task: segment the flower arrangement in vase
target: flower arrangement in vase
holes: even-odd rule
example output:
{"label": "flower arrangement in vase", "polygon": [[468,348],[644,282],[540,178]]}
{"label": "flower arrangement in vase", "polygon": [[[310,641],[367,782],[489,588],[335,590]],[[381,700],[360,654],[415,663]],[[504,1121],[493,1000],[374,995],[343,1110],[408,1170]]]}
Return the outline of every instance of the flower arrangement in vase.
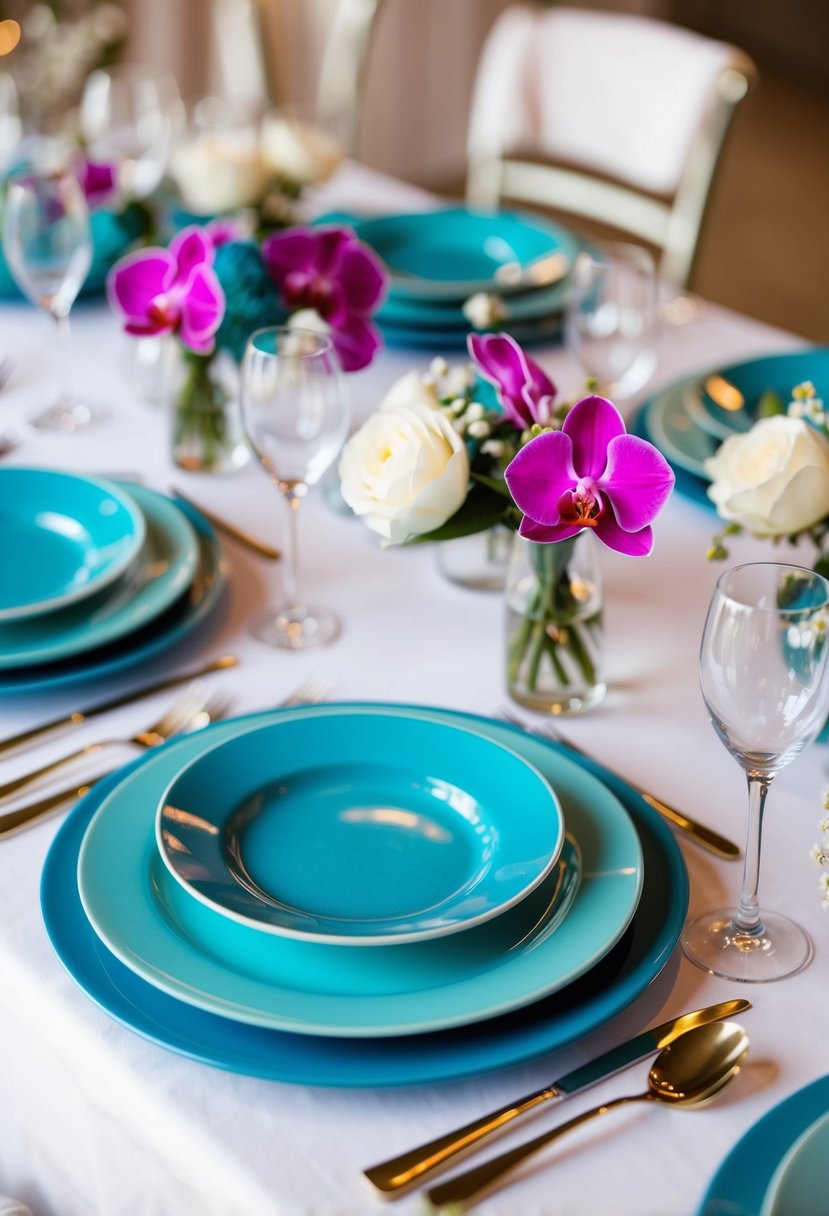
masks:
{"label": "flower arrangement in vase", "polygon": [[473,366],[465,374],[438,363],[425,378],[412,372],[394,385],[379,409],[345,445],[339,468],[344,501],[389,545],[448,540],[503,525],[517,533],[511,573],[508,577],[507,683],[511,695],[520,702],[555,713],[580,711],[596,703],[605,692],[599,665],[601,598],[594,564],[582,534],[592,533],[607,547],[631,556],[647,556],[653,547],[652,523],[668,499],[675,480],[667,462],[649,442],[627,434],[623,420],[610,400],[591,394],[569,407],[556,406],[556,386],[509,334],[471,335],[467,343]]}

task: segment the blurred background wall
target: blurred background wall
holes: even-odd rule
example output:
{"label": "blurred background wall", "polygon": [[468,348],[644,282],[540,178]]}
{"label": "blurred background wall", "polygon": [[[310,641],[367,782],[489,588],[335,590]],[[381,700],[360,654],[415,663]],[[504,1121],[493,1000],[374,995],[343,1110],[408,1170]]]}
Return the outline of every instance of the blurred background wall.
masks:
{"label": "blurred background wall", "polygon": [[[693,286],[700,294],[823,342],[829,337],[829,0],[592,0],[570,0],[575,7],[614,9],[658,17],[737,44],[752,55],[760,68],[760,84],[738,114],[713,195]],[[463,193],[466,125],[476,63],[489,29],[510,0],[379,0],[366,62],[363,115],[357,151],[368,164],[454,197]],[[313,97],[339,0],[120,0],[127,15],[126,58],[172,68],[187,99],[215,92],[309,103]],[[3,15],[32,9],[31,0],[2,0]]]}

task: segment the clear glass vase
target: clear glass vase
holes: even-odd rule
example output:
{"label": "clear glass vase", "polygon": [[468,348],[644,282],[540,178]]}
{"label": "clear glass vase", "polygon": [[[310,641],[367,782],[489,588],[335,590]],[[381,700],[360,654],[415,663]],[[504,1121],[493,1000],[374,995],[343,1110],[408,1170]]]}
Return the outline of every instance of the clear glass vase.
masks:
{"label": "clear glass vase", "polygon": [[506,675],[509,694],[518,703],[535,710],[556,715],[582,713],[599,703],[607,692],[603,676],[603,597],[595,538],[586,531],[571,539],[553,544],[540,544],[515,535],[506,581]]}
{"label": "clear glass vase", "polygon": [[506,575],[512,547],[513,532],[502,524],[465,537],[437,543],[435,549],[437,566],[444,577],[457,585],[476,590],[502,590],[506,582]]}
{"label": "clear glass vase", "polygon": [[183,351],[171,375],[171,437],[173,462],[183,469],[195,472],[226,473],[240,469],[250,458],[250,451],[243,436],[239,408],[239,370],[234,361],[222,352],[207,356],[202,356]]}

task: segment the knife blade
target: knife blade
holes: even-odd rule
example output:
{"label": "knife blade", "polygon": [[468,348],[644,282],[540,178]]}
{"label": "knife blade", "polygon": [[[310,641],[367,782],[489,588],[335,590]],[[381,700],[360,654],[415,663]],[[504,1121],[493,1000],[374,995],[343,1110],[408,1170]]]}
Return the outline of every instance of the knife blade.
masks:
{"label": "knife blade", "polygon": [[749,1000],[733,999],[673,1018],[632,1038],[538,1090],[443,1136],[365,1170],[364,1175],[372,1185],[386,1197],[401,1195],[445,1166],[489,1140],[517,1118],[547,1102],[562,1100],[616,1074],[623,1069],[660,1050],[684,1032],[697,1026],[729,1018],[750,1008]]}

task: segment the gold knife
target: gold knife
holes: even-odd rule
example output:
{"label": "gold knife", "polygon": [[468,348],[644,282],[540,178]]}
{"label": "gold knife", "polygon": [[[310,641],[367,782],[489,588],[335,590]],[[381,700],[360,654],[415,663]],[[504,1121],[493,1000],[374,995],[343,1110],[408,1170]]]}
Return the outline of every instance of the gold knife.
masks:
{"label": "gold knife", "polygon": [[539,1090],[482,1117],[465,1126],[364,1171],[364,1176],[386,1198],[400,1196],[446,1166],[488,1141],[517,1118],[551,1101],[559,1101],[601,1081],[661,1049],[687,1030],[712,1022],[727,1019],[750,1008],[750,1002],[743,999],[732,999],[669,1020],[640,1034]]}

